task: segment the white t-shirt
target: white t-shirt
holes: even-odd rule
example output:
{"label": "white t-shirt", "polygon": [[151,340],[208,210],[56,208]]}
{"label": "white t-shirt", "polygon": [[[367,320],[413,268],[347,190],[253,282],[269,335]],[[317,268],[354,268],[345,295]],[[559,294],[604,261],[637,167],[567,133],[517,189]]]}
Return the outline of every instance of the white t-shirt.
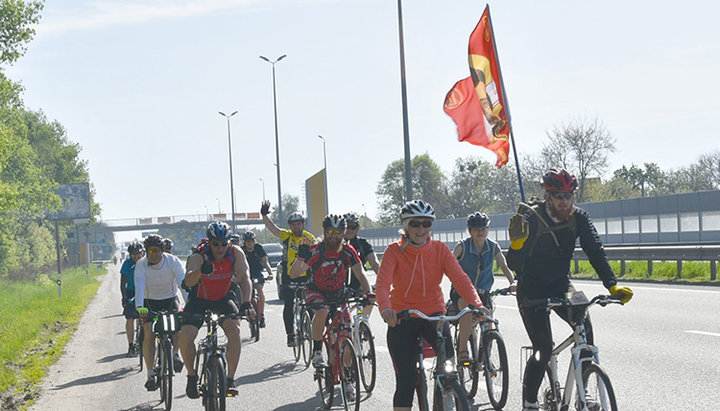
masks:
{"label": "white t-shirt", "polygon": [[155,265],[149,265],[146,257],[141,258],[135,265],[135,279],[136,293],[135,302],[137,308],[143,306],[145,299],[158,300],[163,300],[176,297],[185,276],[185,270],[183,265],[176,256],[164,253],[161,262]]}

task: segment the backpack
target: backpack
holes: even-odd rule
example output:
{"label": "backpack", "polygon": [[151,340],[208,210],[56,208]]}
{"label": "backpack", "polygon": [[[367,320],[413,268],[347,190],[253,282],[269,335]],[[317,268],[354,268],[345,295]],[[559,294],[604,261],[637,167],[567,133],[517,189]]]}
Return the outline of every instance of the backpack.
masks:
{"label": "backpack", "polygon": [[557,247],[560,247],[559,243],[555,234],[556,231],[558,231],[569,228],[573,234],[573,238],[577,238],[577,227],[575,213],[572,213],[566,222],[552,227],[548,224],[539,212],[545,205],[544,201],[541,203],[532,205],[531,209],[536,216],[537,217],[534,229],[535,234],[527,248],[527,257],[532,257],[536,246],[540,238],[546,233],[550,233]]}

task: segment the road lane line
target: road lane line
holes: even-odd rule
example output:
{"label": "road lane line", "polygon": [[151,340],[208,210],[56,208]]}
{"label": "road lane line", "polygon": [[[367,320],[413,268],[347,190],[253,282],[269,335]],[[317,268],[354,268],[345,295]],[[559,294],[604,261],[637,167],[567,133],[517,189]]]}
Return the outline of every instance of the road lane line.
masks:
{"label": "road lane line", "polygon": [[720,337],[720,333],[716,333],[703,331],[693,330],[685,330],[686,333],[697,334],[702,335],[706,335],[711,336]]}

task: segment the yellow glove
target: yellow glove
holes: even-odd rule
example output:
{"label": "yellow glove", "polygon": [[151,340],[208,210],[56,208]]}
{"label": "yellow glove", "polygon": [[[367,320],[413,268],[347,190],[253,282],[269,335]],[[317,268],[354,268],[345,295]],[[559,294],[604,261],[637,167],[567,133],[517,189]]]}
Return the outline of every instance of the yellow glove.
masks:
{"label": "yellow glove", "polygon": [[623,304],[628,302],[632,299],[633,295],[633,291],[628,287],[621,287],[614,285],[609,288],[610,294],[614,296],[619,295],[624,296],[620,300]]}
{"label": "yellow glove", "polygon": [[509,235],[511,242],[510,247],[515,250],[520,250],[523,246],[529,234],[529,229],[527,221],[523,220],[523,215],[518,213],[513,216],[510,220],[508,229]]}
{"label": "yellow glove", "polygon": [[147,315],[149,311],[148,308],[144,307],[138,307],[137,310],[138,314],[143,315]]}

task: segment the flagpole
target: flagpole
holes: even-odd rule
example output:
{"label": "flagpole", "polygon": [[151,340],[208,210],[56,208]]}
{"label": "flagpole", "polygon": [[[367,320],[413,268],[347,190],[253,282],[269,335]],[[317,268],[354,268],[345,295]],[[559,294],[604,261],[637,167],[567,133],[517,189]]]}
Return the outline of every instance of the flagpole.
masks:
{"label": "flagpole", "polygon": [[489,7],[489,4],[485,4],[488,11],[488,21],[493,42],[493,51],[495,59],[497,63],[498,70],[498,74],[500,78],[500,82],[501,92],[504,99],[505,109],[509,130],[509,136],[515,159],[516,169],[521,197],[522,202],[526,201],[517,152],[512,127],[511,115],[509,106],[508,97],[505,90],[504,83],[504,78],[501,71],[501,66],[497,50],[497,45]]}

